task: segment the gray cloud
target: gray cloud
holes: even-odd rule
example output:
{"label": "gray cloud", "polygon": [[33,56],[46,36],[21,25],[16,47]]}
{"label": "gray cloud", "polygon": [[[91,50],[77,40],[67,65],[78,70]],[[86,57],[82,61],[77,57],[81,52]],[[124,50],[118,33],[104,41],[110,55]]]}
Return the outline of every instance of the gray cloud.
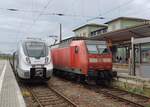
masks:
{"label": "gray cloud", "polygon": [[[99,23],[103,23],[119,16],[128,16],[146,18],[150,18],[149,14],[150,8],[150,1],[148,0],[104,0],[70,0],[2,0],[4,1],[0,3],[0,39],[1,37],[0,44],[0,50],[5,51],[3,52],[8,52],[13,49],[15,49],[17,44],[16,42],[20,40],[29,36],[34,37],[41,37],[47,39],[48,39],[48,35],[55,34],[55,35],[59,35],[59,23],[63,23],[63,38],[67,38],[68,37],[73,36],[73,34],[72,30],[77,27],[86,23],[92,23],[96,22]],[[95,17],[99,15],[105,16],[105,20],[94,20],[89,22],[85,21],[91,17]],[[41,14],[56,13],[62,13],[67,15],[69,16],[57,16],[47,15],[41,15],[37,20],[37,18],[41,12],[43,13]],[[15,12],[7,11],[6,8],[15,8],[21,10],[17,12]],[[42,11],[48,2],[49,2],[49,5],[45,8],[43,12]],[[53,43],[53,39],[50,39],[49,42]],[[77,15],[81,16],[79,17],[74,17]],[[85,16],[90,16],[88,17],[83,17]],[[74,16],[70,16],[68,15],[72,15]]]}

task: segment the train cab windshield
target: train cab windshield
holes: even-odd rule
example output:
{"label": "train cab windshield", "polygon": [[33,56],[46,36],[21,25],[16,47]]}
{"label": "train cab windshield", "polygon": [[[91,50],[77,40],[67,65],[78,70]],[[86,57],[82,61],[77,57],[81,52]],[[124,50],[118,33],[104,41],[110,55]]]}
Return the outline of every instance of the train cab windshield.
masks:
{"label": "train cab windshield", "polygon": [[93,54],[109,54],[110,52],[106,45],[104,44],[87,44],[88,53]]}
{"label": "train cab windshield", "polygon": [[41,42],[25,42],[24,45],[24,49],[26,56],[38,58],[47,56],[48,54],[48,50],[45,43]]}

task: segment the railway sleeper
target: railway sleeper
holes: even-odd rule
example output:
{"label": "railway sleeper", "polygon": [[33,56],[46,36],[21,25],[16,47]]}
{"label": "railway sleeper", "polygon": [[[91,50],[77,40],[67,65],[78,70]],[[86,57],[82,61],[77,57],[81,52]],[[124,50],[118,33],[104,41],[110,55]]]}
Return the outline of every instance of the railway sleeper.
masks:
{"label": "railway sleeper", "polygon": [[42,102],[46,102],[44,101],[48,102],[47,101],[51,102],[56,101],[61,101],[63,99],[56,97],[58,98],[51,98],[45,99],[47,98],[43,99],[38,99]]}
{"label": "railway sleeper", "polygon": [[64,106],[64,104],[67,105],[69,104],[62,100],[58,101],[47,101],[41,102],[43,106],[44,105],[53,105],[51,106],[56,105],[59,107],[61,106],[58,106],[63,104]]}
{"label": "railway sleeper", "polygon": [[147,98],[143,98],[143,96],[140,97],[140,96],[126,92],[126,91],[121,92],[120,90],[118,91],[114,90],[113,92],[112,90],[109,92],[112,92],[116,95],[120,96],[127,99],[132,99],[130,100],[138,103],[143,103],[143,104],[147,102]]}
{"label": "railway sleeper", "polygon": [[38,97],[39,100],[51,99],[55,99],[59,97],[53,96],[46,96],[44,97]]}

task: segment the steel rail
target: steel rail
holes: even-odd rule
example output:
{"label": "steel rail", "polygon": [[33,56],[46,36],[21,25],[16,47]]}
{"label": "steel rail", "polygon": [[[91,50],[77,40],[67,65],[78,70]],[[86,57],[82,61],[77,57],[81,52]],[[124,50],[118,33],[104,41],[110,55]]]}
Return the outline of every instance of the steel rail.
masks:
{"label": "steel rail", "polygon": [[[124,98],[116,94],[113,94],[112,91],[114,90],[110,91],[112,90],[108,91],[110,90],[106,91],[101,89],[97,92],[104,94],[104,95],[112,97],[121,101],[126,102],[136,107],[145,107],[145,105],[137,103],[133,101],[132,101],[129,99]],[[123,90],[123,91],[119,89],[120,94],[122,92],[120,91],[125,92],[126,92],[126,94],[134,95],[136,97],[137,95],[138,99],[140,97],[145,98],[142,100],[147,99],[147,102],[150,98],[149,97],[141,96],[138,94],[133,93],[126,91]],[[115,88],[116,90],[113,91],[117,92],[117,89]]]}
{"label": "steel rail", "polygon": [[145,99],[150,99],[150,97],[138,94],[128,91],[122,89],[116,88],[112,88],[119,91],[125,92],[134,96],[141,97]]}
{"label": "steel rail", "polygon": [[58,95],[62,97],[69,103],[75,107],[79,107],[77,105],[68,98],[59,92],[55,89],[51,87],[48,85],[49,90],[50,89]]}
{"label": "steel rail", "polygon": [[[83,84],[82,85],[86,88],[92,90],[100,94],[101,93],[105,95],[121,101],[124,102],[125,102],[134,106],[135,107],[145,107],[145,105],[140,104],[130,100],[131,99],[127,99],[122,97],[118,95],[117,94],[117,93],[121,95],[122,94],[127,95],[131,95],[129,96],[134,97],[137,98],[140,102],[140,99],[143,103],[143,100],[148,102],[149,100],[150,102],[150,97],[149,97],[142,95],[126,91],[118,88],[110,87],[109,88],[107,87],[108,88],[104,87],[106,88],[97,85]],[[66,81],[66,79],[58,78],[64,81]],[[74,84],[78,84],[78,83],[70,81],[71,82]],[[113,94],[113,92],[118,92],[115,94]],[[105,90],[102,90],[103,89]]]}
{"label": "steel rail", "polygon": [[28,90],[30,90],[30,92],[34,98],[37,102],[39,106],[40,107],[44,107],[41,103],[37,96],[36,95],[32,90],[32,88],[31,90],[28,86]]}
{"label": "steel rail", "polygon": [[[56,96],[59,96],[62,100],[63,98],[63,101],[67,102],[68,106],[71,107],[78,107],[75,103],[70,100],[70,99],[63,95],[59,92],[53,88],[51,87],[50,87],[47,83],[46,88],[50,90],[49,91],[53,92]],[[26,86],[28,87],[25,88],[27,88],[36,101],[40,107],[43,107],[47,105],[42,104],[41,100],[40,99],[37,94],[39,94],[35,92],[33,87]],[[51,98],[47,98],[45,100],[49,99]],[[50,97],[48,96],[43,96],[46,97]],[[67,107],[67,106],[66,105],[66,107]]]}
{"label": "steel rail", "polygon": [[129,99],[125,98],[120,95],[124,94],[122,95],[128,95],[126,96],[130,95],[130,97],[134,97],[138,99],[139,101],[141,100],[142,102],[147,101],[147,102],[150,101],[150,97],[145,96],[138,94],[137,94],[130,92],[117,88],[112,88],[114,87],[109,88],[97,86],[98,85],[93,85],[83,84],[85,88],[92,90],[100,94],[106,95],[106,97],[108,96],[121,101],[124,102],[125,102],[134,106],[135,107],[143,107],[147,106],[142,104],[135,102],[137,101],[133,101]]}

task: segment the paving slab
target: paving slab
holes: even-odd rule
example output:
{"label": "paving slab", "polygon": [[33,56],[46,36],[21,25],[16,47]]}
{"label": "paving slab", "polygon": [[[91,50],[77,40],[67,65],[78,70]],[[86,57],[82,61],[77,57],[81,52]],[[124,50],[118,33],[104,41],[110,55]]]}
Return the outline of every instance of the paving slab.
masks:
{"label": "paving slab", "polygon": [[[17,83],[16,79],[14,75],[10,65],[8,61],[4,61],[3,63],[5,63],[2,70],[1,69],[1,64],[0,67],[0,73],[1,71],[0,80],[0,107],[26,107],[24,100],[19,87]],[[0,60],[0,64],[2,63]]]}

